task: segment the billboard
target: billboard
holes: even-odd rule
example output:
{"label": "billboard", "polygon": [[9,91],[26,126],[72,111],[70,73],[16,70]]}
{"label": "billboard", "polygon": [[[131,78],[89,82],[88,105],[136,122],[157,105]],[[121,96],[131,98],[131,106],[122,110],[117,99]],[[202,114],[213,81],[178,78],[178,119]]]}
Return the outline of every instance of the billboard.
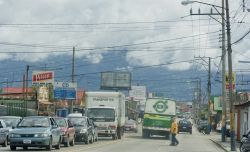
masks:
{"label": "billboard", "polygon": [[47,104],[53,104],[49,102],[49,91],[47,87],[40,87],[38,93],[38,100],[40,103]]}
{"label": "billboard", "polygon": [[131,73],[129,72],[102,72],[101,75],[101,89],[108,90],[130,90],[131,88]]}
{"label": "billboard", "polygon": [[76,91],[77,85],[76,83],[64,82],[56,82],[54,85],[54,98],[57,99],[61,99],[66,100],[64,99],[72,100],[76,99],[76,95],[77,95]]}
{"label": "billboard", "polygon": [[32,74],[32,84],[38,84],[42,83],[46,84],[50,83],[53,84],[54,82],[54,72],[52,71],[33,71]]}
{"label": "billboard", "polygon": [[[236,80],[236,74],[234,71],[232,74],[232,88],[235,92],[235,88],[236,82],[235,84]],[[224,85],[226,85],[226,89],[229,90],[230,86],[229,85],[229,75],[227,72],[225,75],[225,80],[226,84]]]}
{"label": "billboard", "polygon": [[217,111],[221,111],[222,109],[222,103],[221,99],[222,101],[221,97],[214,97],[214,110]]}
{"label": "billboard", "polygon": [[146,99],[146,86],[131,86],[131,90],[129,92],[129,96],[135,98],[133,99],[137,99],[140,100],[141,98],[141,100]]}

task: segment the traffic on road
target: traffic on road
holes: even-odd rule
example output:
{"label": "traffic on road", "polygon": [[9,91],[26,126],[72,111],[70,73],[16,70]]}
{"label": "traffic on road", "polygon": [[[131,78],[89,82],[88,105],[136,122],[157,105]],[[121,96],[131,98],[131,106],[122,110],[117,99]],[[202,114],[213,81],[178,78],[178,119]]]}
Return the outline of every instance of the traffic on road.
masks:
{"label": "traffic on road", "polygon": [[[134,149],[147,147],[148,141],[154,142],[156,147],[160,142],[161,146],[160,151],[171,147],[172,133],[172,126],[173,120],[177,118],[177,138],[179,138],[180,144],[181,145],[175,146],[177,149],[186,145],[181,142],[189,142],[189,140],[198,140],[195,138],[201,138],[204,143],[214,144],[203,134],[198,132],[199,131],[199,127],[194,126],[190,114],[186,113],[183,118],[178,118],[176,117],[176,102],[172,100],[163,98],[147,98],[144,113],[142,118],[138,119],[139,113],[131,113],[129,117],[125,115],[126,107],[124,94],[116,92],[87,92],[86,101],[86,105],[84,113],[76,111],[67,115],[66,117],[56,116],[41,116],[9,117],[5,116],[0,119],[0,141],[3,147],[0,151],[49,151],[53,150],[68,151],[79,151],[83,150],[94,151],[105,151],[111,147],[117,145],[118,147],[110,151],[127,151],[128,149],[120,149],[120,147],[133,145],[136,141],[140,146]],[[7,128],[7,124],[12,128]]]}

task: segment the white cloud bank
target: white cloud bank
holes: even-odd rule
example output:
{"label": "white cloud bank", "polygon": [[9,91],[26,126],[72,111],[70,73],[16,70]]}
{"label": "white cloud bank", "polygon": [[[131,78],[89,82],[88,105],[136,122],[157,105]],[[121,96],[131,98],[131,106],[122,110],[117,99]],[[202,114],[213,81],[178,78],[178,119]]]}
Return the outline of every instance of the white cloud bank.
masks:
{"label": "white cloud bank", "polygon": [[[219,33],[198,36],[190,38],[180,39],[175,39],[185,37],[218,31],[221,27],[218,23],[212,20],[203,20],[210,18],[198,16],[191,16],[181,19],[178,17],[189,15],[189,10],[192,6],[194,14],[200,6],[202,12],[210,11],[209,7],[195,4],[188,6],[181,6],[181,0],[82,0],[23,0],[19,1],[15,0],[0,0],[0,23],[0,52],[10,51],[11,52],[22,52],[26,51],[39,52],[68,50],[71,55],[70,48],[76,45],[77,57],[81,58],[85,57],[93,63],[99,63],[103,58],[102,53],[108,49],[93,50],[85,48],[92,48],[110,46],[117,46],[127,44],[133,44],[166,40],[172,40],[158,43],[153,43],[142,45],[136,45],[132,47],[124,47],[115,49],[126,49],[128,52],[126,57],[131,66],[136,65],[151,65],[162,64],[174,61],[181,61],[193,59],[194,56],[208,56],[215,57],[221,55],[219,37]],[[235,14],[241,0],[230,0],[232,21],[232,39],[235,40],[247,31],[246,24],[239,26],[236,22],[243,18],[242,12]],[[50,54],[24,54],[12,55],[12,59],[33,62],[40,61],[47,58]],[[249,53],[249,49],[248,36],[247,38],[235,47],[242,54]],[[193,65],[189,63],[181,63],[167,66],[169,70],[187,70]],[[97,24],[100,23],[127,23],[136,22],[163,21],[161,20],[176,21],[176,22],[137,23],[129,24]],[[238,60],[246,60],[247,58],[236,53],[233,64],[237,66]],[[10,59],[11,54],[1,54],[0,60]],[[205,2],[220,5],[220,1],[206,0]],[[1,42],[18,43],[17,45],[9,45]],[[34,47],[35,43],[37,45],[44,45],[47,47]],[[249,18],[245,16],[244,21],[248,22]],[[26,24],[24,25],[3,25],[8,24]],[[51,25],[33,25],[35,24],[53,24]],[[179,22],[182,20],[195,20],[193,21],[185,21]],[[23,44],[32,44],[31,46],[21,45]],[[66,25],[52,25],[54,24],[68,24]],[[56,55],[62,52],[52,53]]]}

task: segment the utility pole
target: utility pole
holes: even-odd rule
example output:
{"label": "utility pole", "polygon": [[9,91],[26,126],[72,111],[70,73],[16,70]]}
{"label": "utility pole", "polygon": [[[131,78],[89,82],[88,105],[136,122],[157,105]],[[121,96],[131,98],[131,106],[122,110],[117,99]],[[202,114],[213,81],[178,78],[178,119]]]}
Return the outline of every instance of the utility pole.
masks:
{"label": "utility pole", "polygon": [[197,109],[198,107],[197,114],[200,114],[201,110],[201,104],[202,106],[201,101],[201,79],[200,78],[196,78],[199,80],[197,80],[198,84],[198,103],[197,101],[198,104]]}
{"label": "utility pole", "polygon": [[[211,117],[210,101],[211,95],[211,57],[196,57],[194,58],[198,58],[202,59],[206,64],[207,62],[208,68],[208,75],[207,90],[207,94],[208,96],[207,95],[208,105],[208,120],[209,124],[207,129],[207,133],[210,134],[212,124]],[[208,58],[208,62],[205,60],[204,59],[204,58]]]}
{"label": "utility pole", "polygon": [[24,73],[23,78],[23,91],[22,89],[23,96],[23,100],[25,100],[25,99],[26,89],[25,91],[26,88],[25,83],[26,79],[26,75]]}
{"label": "utility pole", "polygon": [[226,63],[225,56],[226,56],[225,39],[225,17],[224,0],[222,0],[222,54],[221,58],[222,64],[222,126],[221,141],[224,142],[226,141],[226,121],[227,117],[226,106],[227,106],[226,99],[226,95],[225,78],[225,73],[226,67],[225,69]]}
{"label": "utility pole", "polygon": [[[75,81],[75,47],[73,47],[73,51],[72,60],[72,83],[76,82]],[[72,114],[73,112],[73,104],[74,100],[72,100],[71,103],[71,109],[70,110]]]}
{"label": "utility pole", "polygon": [[[222,63],[223,61],[222,66],[222,77],[225,77],[225,58],[224,57],[226,53],[225,52],[225,26],[224,9],[224,0],[222,0],[222,7],[211,4],[195,1],[187,1],[186,4],[192,3],[195,2],[203,4],[212,6],[217,12],[218,13],[213,13],[213,10],[211,9],[210,13],[201,13],[201,12],[199,8],[198,13],[193,13],[192,8],[190,11],[190,15],[207,15],[213,19],[218,22],[222,25]],[[209,68],[208,85],[208,91],[207,89],[208,96],[209,112],[208,111],[209,119],[208,117],[209,122],[208,133],[210,133],[211,129],[211,120],[210,116],[211,112],[210,109],[210,105],[211,87],[211,81],[210,79],[211,75],[210,73],[211,69],[210,63],[211,58],[209,56]],[[222,85],[222,90],[223,100],[225,99],[225,84],[223,87]],[[221,22],[212,16],[217,15],[218,15],[222,17],[222,21]],[[220,13],[216,7],[222,8],[222,13]],[[222,132],[222,142],[223,140],[224,142],[223,137],[226,137],[225,136]],[[224,79],[223,81],[225,82]],[[223,51],[224,49],[224,53]],[[223,85],[223,83],[221,84]],[[225,103],[224,101],[223,103]]]}
{"label": "utility pole", "polygon": [[[219,16],[220,14],[221,16],[223,21],[222,23],[220,22],[216,19],[211,16],[212,15],[217,15],[217,14],[213,14],[211,9],[211,13],[201,14],[199,9],[198,14],[193,14],[191,8],[190,14],[193,15],[208,15],[215,20],[222,24],[223,29],[225,29],[224,28],[223,24],[225,19],[226,21],[227,31],[227,42],[228,60],[228,68],[229,72],[228,76],[229,82],[229,93],[230,111],[230,123],[231,147],[231,151],[235,151],[236,150],[235,141],[234,119],[234,112],[233,101],[233,97],[232,75],[232,55],[231,40],[230,23],[229,8],[229,4],[228,0],[225,1],[226,3],[226,8],[224,8],[224,4],[224,0],[222,0],[222,6],[219,6],[203,2],[186,0],[187,1],[182,1],[182,5],[186,5],[194,3],[198,3],[211,6],[216,10]],[[222,90],[224,95],[223,97],[224,102],[223,101],[224,108],[226,108],[226,105],[224,105],[225,102],[226,104],[225,97],[225,91],[224,87],[225,85],[222,86],[223,90]],[[215,8],[222,8],[223,12],[221,13]],[[225,51],[223,51],[222,56],[224,59],[225,61]],[[243,0],[243,10],[245,6],[245,0]],[[226,20],[224,16],[224,15],[224,10],[226,10]],[[222,75],[223,79],[223,80],[225,84],[225,76],[223,77]],[[223,34],[225,30],[223,30],[222,31],[222,35],[225,36]],[[225,74],[225,73],[222,67],[223,75]],[[222,43],[224,43],[224,41],[222,38]],[[225,110],[223,110],[225,114],[226,114]],[[223,46],[222,44],[222,50],[224,45]]]}
{"label": "utility pole", "polygon": [[28,76],[29,72],[28,74],[29,70],[29,65],[27,65],[26,68],[26,82],[25,89],[26,87],[25,92],[26,94],[25,99],[25,103],[26,113],[27,111],[27,104],[28,100],[27,102],[28,98]]}
{"label": "utility pole", "polygon": [[208,130],[208,134],[210,134],[212,124],[211,119],[211,108],[210,110],[211,106],[211,57],[207,57],[209,58],[209,62],[208,65],[209,63],[208,76],[208,89],[207,87],[208,91],[207,89],[208,95],[208,105],[209,103],[208,116],[209,121]]}
{"label": "utility pole", "polygon": [[243,12],[245,12],[245,0],[243,0],[243,5],[242,3],[243,7]]}
{"label": "utility pole", "polygon": [[233,94],[232,76],[232,56],[231,39],[230,23],[229,8],[229,4],[228,0],[226,0],[226,10],[227,34],[227,42],[228,60],[228,68],[229,74],[228,72],[229,84],[229,93],[230,111],[230,134],[231,138],[230,139],[231,147],[231,151],[235,151],[236,149],[235,132],[234,119],[234,111]]}
{"label": "utility pole", "polygon": [[26,81],[25,90],[26,96],[25,97],[27,101],[28,95],[28,77],[29,65],[27,65],[26,68]]}

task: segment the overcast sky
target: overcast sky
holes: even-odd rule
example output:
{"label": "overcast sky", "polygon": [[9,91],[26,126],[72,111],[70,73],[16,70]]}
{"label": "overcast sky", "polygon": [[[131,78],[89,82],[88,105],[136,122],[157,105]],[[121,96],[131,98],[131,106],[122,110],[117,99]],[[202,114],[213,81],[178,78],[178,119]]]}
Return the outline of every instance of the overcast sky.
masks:
{"label": "overcast sky", "polygon": [[[126,58],[131,66],[152,65],[163,64],[171,62],[180,62],[165,67],[170,70],[188,70],[193,63],[184,62],[183,61],[193,60],[194,56],[208,56],[214,58],[213,70],[217,70],[216,66],[220,63],[221,48],[220,36],[221,24],[206,16],[190,16],[189,11],[192,7],[193,13],[197,13],[199,7],[202,13],[210,12],[211,7],[199,4],[194,4],[186,6],[181,5],[181,0],[0,0],[0,53],[1,51],[0,60],[10,60],[27,61],[33,63],[44,60],[53,53],[54,55],[71,54],[72,46],[76,47],[76,56],[79,58],[86,58],[94,64],[98,64],[103,58],[103,53],[109,51],[127,51]],[[240,38],[250,29],[249,12],[243,12],[242,4],[242,0],[229,0],[232,32],[232,43]],[[249,41],[250,35],[245,37],[242,41],[233,46],[233,60],[235,69],[240,69],[247,68],[248,64],[239,64],[237,60],[250,60]],[[204,0],[203,2],[211,3],[217,5],[221,5],[221,0]],[[221,20],[220,16],[213,16],[214,18]],[[250,2],[247,1],[246,8]]]}

